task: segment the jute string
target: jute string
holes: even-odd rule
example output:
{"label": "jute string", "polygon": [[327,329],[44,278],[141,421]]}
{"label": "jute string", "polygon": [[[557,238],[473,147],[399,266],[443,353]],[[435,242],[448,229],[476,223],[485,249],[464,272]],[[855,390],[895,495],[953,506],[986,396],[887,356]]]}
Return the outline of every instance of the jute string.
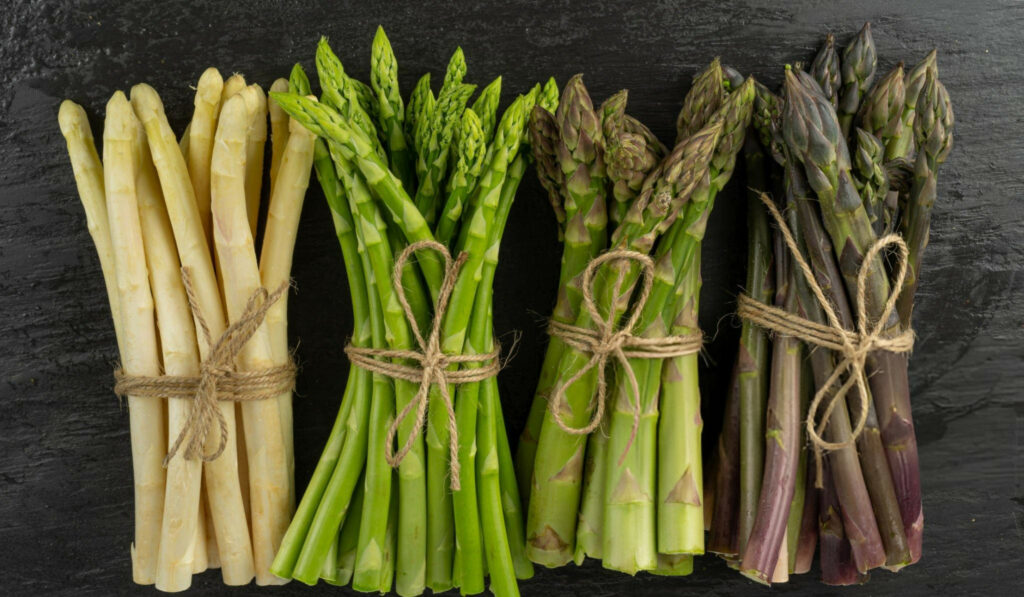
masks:
{"label": "jute string", "polygon": [[[218,406],[217,401],[245,402],[270,399],[293,390],[297,366],[291,360],[284,365],[251,371],[235,371],[235,361],[244,346],[263,322],[269,309],[289,290],[289,282],[283,282],[272,294],[262,287],[254,291],[240,317],[230,325],[213,344],[208,325],[196,298],[189,269],[183,267],[181,273],[190,309],[207,346],[211,347],[205,359],[201,362],[199,376],[140,376],[127,374],[121,369],[115,371],[115,393],[121,397],[127,396],[191,400],[192,404],[188,417],[163,462],[164,466],[184,447],[184,457],[191,460],[198,459],[208,462],[216,460],[225,450],[228,440],[227,423]],[[205,444],[214,419],[218,424],[220,432],[217,450],[210,454],[205,453]]]}
{"label": "jute string", "polygon": [[[352,363],[366,370],[389,377],[420,384],[416,395],[399,413],[388,429],[385,452],[386,461],[393,467],[398,467],[423,431],[426,422],[431,384],[436,384],[448,419],[450,476],[452,490],[460,490],[460,467],[458,453],[458,429],[449,386],[483,381],[496,375],[501,367],[498,358],[501,349],[497,342],[490,352],[482,354],[449,355],[441,350],[441,332],[447,308],[461,269],[469,255],[463,252],[454,261],[445,246],[435,241],[419,241],[409,245],[396,258],[392,275],[393,288],[420,350],[370,348],[347,345],[345,351]],[[406,297],[401,278],[406,261],[416,252],[425,249],[433,250],[444,258],[444,272],[428,337],[424,337]],[[398,451],[394,451],[395,439],[400,426],[414,410],[416,418],[413,430]],[[479,364],[479,367],[468,369],[448,368],[468,363]],[[410,365],[380,359],[404,359],[417,363]]]}
{"label": "jute string", "polygon": [[[809,406],[805,426],[813,447],[817,474],[816,487],[822,487],[822,458],[824,453],[853,446],[865,428],[870,403],[865,366],[868,355],[876,350],[904,353],[911,351],[914,343],[913,331],[908,329],[892,336],[885,335],[886,323],[892,314],[907,272],[909,248],[898,234],[889,234],[878,239],[868,250],[858,272],[855,299],[856,330],[851,332],[843,327],[831,303],[824,294],[779,210],[767,195],[762,194],[760,198],[772,216],[794,260],[828,319],[829,325],[816,323],[779,308],[762,303],[744,294],[739,295],[737,312],[740,317],[777,333],[797,338],[809,344],[834,351],[841,357],[832,373],[815,394]],[[875,261],[881,252],[889,247],[895,247],[898,254],[896,278],[891,282],[893,288],[878,318],[873,323],[867,309],[867,281]],[[842,442],[831,442],[824,439],[823,434],[833,411],[854,386],[857,391],[859,417],[851,435]],[[824,404],[825,412],[819,417],[818,412]],[[837,391],[828,396],[834,386]]]}
{"label": "jute string", "polygon": [[[556,424],[567,433],[577,435],[589,434],[600,425],[605,413],[607,396],[606,368],[611,358],[615,359],[626,376],[634,408],[631,434],[621,457],[625,457],[637,436],[642,410],[639,382],[627,359],[662,359],[697,353],[702,349],[703,338],[700,333],[647,338],[634,335],[634,329],[639,321],[653,286],[654,262],[647,254],[621,249],[607,252],[591,260],[582,275],[582,303],[590,317],[594,328],[587,328],[550,320],[548,333],[559,338],[574,350],[591,355],[586,364],[553,390],[550,399],[549,407]],[[641,287],[627,319],[621,327],[616,327],[615,305],[609,305],[607,315],[602,315],[595,301],[594,280],[597,272],[604,263],[617,260],[637,262],[641,267]],[[592,400],[595,410],[589,424],[579,428],[572,427],[565,422],[559,406],[565,398],[566,390],[593,369],[597,371],[597,388]],[[625,279],[626,268],[619,268],[614,288],[620,288]]]}

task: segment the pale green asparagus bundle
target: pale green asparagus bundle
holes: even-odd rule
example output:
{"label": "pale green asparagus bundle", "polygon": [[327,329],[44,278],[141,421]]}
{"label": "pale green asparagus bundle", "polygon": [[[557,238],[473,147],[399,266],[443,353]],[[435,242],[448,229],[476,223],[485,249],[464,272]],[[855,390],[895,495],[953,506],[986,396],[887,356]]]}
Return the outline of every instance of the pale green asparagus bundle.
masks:
{"label": "pale green asparagus bundle", "polygon": [[[415,351],[439,317],[439,347],[445,355],[489,355],[496,345],[491,326],[492,285],[502,233],[529,157],[526,123],[535,104],[553,111],[558,101],[553,82],[517,97],[503,113],[497,112],[502,80],[498,78],[470,102],[476,86],[464,83],[467,62],[457,49],[436,97],[425,74],[405,103],[399,89],[396,58],[382,28],[373,39],[370,86],[365,86],[349,76],[324,39],[315,53],[322,96],[317,101],[300,66],[294,68],[288,93],[271,93],[271,100],[317,136],[315,169],[330,208],[344,258],[353,308],[352,347]],[[367,592],[394,592],[406,596],[457,588],[464,594],[479,594],[489,586],[496,595],[518,595],[517,579],[533,575],[524,551],[523,515],[495,377],[451,386],[452,420],[436,384],[430,385],[424,421],[417,421],[419,384],[352,365],[337,420],[272,567],[276,574],[312,585],[321,580]],[[409,244],[436,240],[461,262],[445,311],[436,307],[446,279],[445,261],[436,249],[420,249],[399,273],[392,270]],[[467,370],[487,364],[475,361],[457,366]],[[399,364],[414,364],[408,359],[383,357]]]}
{"label": "pale green asparagus bundle", "polygon": [[[649,340],[698,334],[697,312],[700,284],[700,250],[707,219],[717,193],[729,180],[753,110],[754,81],[728,81],[717,59],[695,81],[677,121],[678,143],[669,152],[644,125],[625,113],[627,92],[620,92],[595,109],[579,76],[568,83],[556,114],[535,108],[530,125],[538,173],[562,226],[564,243],[560,289],[551,321],[584,328],[594,323],[583,294],[589,293],[602,317],[621,322],[632,309],[639,309],[631,333]],[[591,355],[554,334],[551,338],[528,423],[520,441],[517,463],[521,492],[528,496],[527,555],[535,562],[551,567],[590,557],[602,560],[604,567],[633,574],[642,570],[672,576],[692,572],[692,555],[704,553],[700,407],[696,352],[666,359],[629,358],[629,371],[620,363],[604,371],[586,368]],[[653,277],[646,303],[632,296],[643,272],[636,265],[611,260],[598,271],[591,288],[586,288],[588,264],[604,251],[625,249],[652,256]],[[608,377],[605,415],[598,412],[603,375]],[[639,395],[634,395],[628,374],[635,374]]]}

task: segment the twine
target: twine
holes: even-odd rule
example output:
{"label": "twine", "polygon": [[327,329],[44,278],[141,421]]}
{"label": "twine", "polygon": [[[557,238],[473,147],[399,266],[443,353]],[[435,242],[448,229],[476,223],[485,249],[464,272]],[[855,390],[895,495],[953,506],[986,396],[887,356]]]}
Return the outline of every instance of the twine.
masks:
{"label": "twine", "polygon": [[[189,460],[200,459],[205,462],[215,461],[224,452],[228,441],[227,423],[217,404],[218,401],[243,402],[271,399],[294,388],[296,366],[291,360],[284,365],[251,371],[235,371],[235,360],[246,343],[261,325],[268,311],[287,291],[290,283],[285,281],[272,293],[261,287],[252,293],[241,316],[230,324],[214,344],[204,316],[196,298],[189,269],[184,266],[181,271],[183,283],[192,313],[207,346],[211,348],[206,358],[201,362],[199,376],[144,376],[130,375],[119,369],[115,371],[115,393],[120,397],[127,396],[192,400],[192,406],[185,422],[163,462],[164,467],[185,446],[184,457]],[[205,454],[205,445],[213,420],[217,421],[220,431],[218,448],[211,454]]]}
{"label": "twine", "polygon": [[[809,407],[805,425],[814,450],[818,489],[822,487],[822,453],[851,447],[864,430],[870,405],[865,368],[867,356],[876,349],[905,354],[913,349],[914,333],[909,328],[894,336],[883,336],[885,325],[893,312],[907,272],[909,248],[898,234],[889,234],[880,238],[869,248],[858,271],[855,304],[856,332],[845,329],[821,288],[778,209],[765,193],[759,197],[774,219],[794,260],[828,319],[829,325],[813,322],[773,306],[766,305],[744,294],[739,295],[737,313],[742,318],[762,327],[838,353],[842,358],[824,384],[817,391]],[[872,324],[867,311],[867,281],[873,262],[883,250],[894,245],[898,253],[898,268],[891,292],[878,319]],[[857,423],[850,437],[841,442],[827,442],[822,436],[833,411],[852,387],[856,387],[860,407]],[[817,414],[823,403],[827,406],[819,424]],[[837,384],[839,389],[825,402],[829,391]],[[840,385],[840,380],[847,372],[849,377]]]}
{"label": "twine", "polygon": [[[650,338],[641,337],[633,334],[653,286],[654,262],[647,254],[621,249],[607,252],[593,259],[584,270],[582,279],[583,305],[590,316],[594,329],[581,327],[552,320],[549,323],[548,333],[559,338],[574,350],[592,355],[586,364],[562,384],[557,385],[550,398],[550,410],[555,421],[564,432],[575,435],[589,434],[601,424],[606,407],[607,384],[605,378],[605,369],[613,356],[627,376],[634,409],[631,434],[623,453],[623,459],[637,437],[642,410],[639,383],[627,359],[661,359],[697,353],[702,348],[703,338],[701,333]],[[633,261],[641,265],[642,281],[640,292],[624,325],[617,329],[614,304],[609,307],[607,316],[602,317],[594,298],[594,278],[601,265],[612,260]],[[579,428],[570,427],[564,420],[558,406],[564,399],[566,390],[593,368],[598,372],[597,388],[591,402],[596,403],[593,417],[586,426]],[[620,267],[615,287],[620,287],[625,278],[625,269]]]}
{"label": "twine", "polygon": [[[392,284],[406,319],[415,337],[420,350],[370,348],[347,345],[345,351],[352,363],[366,370],[392,378],[419,383],[417,394],[399,413],[388,429],[384,456],[391,467],[398,467],[423,431],[427,415],[430,385],[436,384],[448,419],[450,476],[452,490],[460,490],[460,467],[458,453],[458,430],[449,386],[483,381],[496,375],[501,367],[498,358],[501,349],[497,342],[490,352],[483,354],[449,355],[441,350],[441,331],[444,318],[459,272],[469,256],[464,251],[454,261],[444,244],[428,240],[411,243],[396,258],[392,275]],[[429,334],[425,340],[417,324],[415,316],[407,300],[401,277],[406,262],[413,254],[423,248],[438,252],[444,259],[444,273]],[[394,443],[399,427],[412,412],[414,407],[416,411],[415,427],[398,452],[394,452]],[[448,370],[448,366],[477,362],[481,367]],[[407,365],[380,359],[405,359],[414,361],[417,365]]]}

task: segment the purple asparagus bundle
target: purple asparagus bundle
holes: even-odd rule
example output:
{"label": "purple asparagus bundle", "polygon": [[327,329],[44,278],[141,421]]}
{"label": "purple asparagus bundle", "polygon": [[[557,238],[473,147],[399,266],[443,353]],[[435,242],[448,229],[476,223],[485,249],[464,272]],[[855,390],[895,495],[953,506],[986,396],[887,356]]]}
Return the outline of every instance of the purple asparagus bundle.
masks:
{"label": "purple asparagus bundle", "polygon": [[787,67],[781,95],[759,86],[754,122],[761,144],[749,140],[746,155],[750,198],[747,292],[739,301],[743,326],[733,388],[728,398],[713,487],[716,499],[711,517],[709,547],[749,577],[765,583],[786,581],[790,573],[808,572],[817,544],[823,583],[835,584],[863,583],[872,568],[900,569],[921,557],[923,520],[917,450],[907,378],[907,353],[912,345],[911,314],[936,193],[936,174],[951,150],[953,118],[949,97],[938,78],[934,51],[905,75],[902,62],[875,83],[876,53],[867,24],[840,57],[831,34],[807,73]]}

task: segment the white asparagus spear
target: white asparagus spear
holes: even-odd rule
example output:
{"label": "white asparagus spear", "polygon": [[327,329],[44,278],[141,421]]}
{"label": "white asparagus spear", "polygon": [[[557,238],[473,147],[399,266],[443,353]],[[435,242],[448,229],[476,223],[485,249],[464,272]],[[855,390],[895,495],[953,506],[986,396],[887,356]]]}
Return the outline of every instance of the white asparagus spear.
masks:
{"label": "white asparagus spear", "polygon": [[195,198],[208,243],[212,242],[210,215],[209,168],[214,134],[219,113],[221,96],[224,85],[220,72],[212,67],[203,72],[199,80],[196,89],[193,114],[188,133],[189,140],[187,158],[188,170],[192,182]]}
{"label": "white asparagus spear", "polygon": [[[136,190],[146,264],[148,268],[150,286],[156,309],[157,326],[165,375],[194,376],[199,374],[199,351],[192,317],[180,272],[180,264],[171,227],[143,127],[137,121],[136,156],[138,167]],[[190,587],[195,559],[195,545],[199,512],[202,465],[201,460],[189,460],[179,454],[169,461],[166,468],[166,486],[156,582],[156,589],[169,592],[183,591]],[[183,429],[191,408],[191,400],[170,399],[167,405],[167,441],[165,445],[169,449]]]}
{"label": "white asparagus spear", "polygon": [[[156,167],[182,265],[189,269],[198,304],[202,311],[211,336],[215,341],[226,329],[226,318],[210,254],[196,205],[184,158],[178,149],[159,97],[150,85],[140,84],[132,88],[132,102],[145,127],[152,156]],[[204,476],[207,486],[207,495],[215,528],[223,578],[227,585],[245,585],[253,579],[254,569],[251,540],[242,502],[242,490],[238,478],[238,455],[233,438],[236,426],[234,404],[222,401],[218,406],[227,426],[229,439],[222,456],[204,465]],[[215,426],[209,432],[207,447],[212,450],[219,442],[219,428]],[[211,348],[199,332],[200,355],[205,358]]]}
{"label": "white asparagus spear", "polygon": [[59,125],[66,141],[79,195],[85,212],[87,228],[96,248],[104,280],[119,350],[123,361],[123,336],[114,256],[111,242],[104,187],[104,176],[103,167],[95,147],[93,135],[83,108],[69,99],[61,103],[58,118]]}
{"label": "white asparagus spear", "polygon": [[[200,482],[200,497],[198,506],[197,521],[193,535],[194,553],[192,571],[193,574],[199,574],[210,568],[209,563],[206,526],[206,519],[203,502],[203,488]],[[200,474],[198,479],[202,480],[202,474]]]}
{"label": "white asparagus spear", "polygon": [[206,483],[204,478],[201,501],[201,506],[205,520],[204,525],[204,539],[206,546],[208,560],[207,565],[208,569],[219,569],[221,566],[217,544],[215,530],[207,495]]}
{"label": "white asparagus spear", "polygon": [[[211,167],[211,184],[213,227],[216,251],[220,262],[225,300],[229,317],[234,320],[241,316],[251,295],[262,286],[246,207],[246,144],[249,119],[244,98],[237,94],[223,105],[218,125]],[[258,584],[282,584],[286,582],[272,574],[269,569],[289,521],[289,485],[281,422],[277,399],[242,402],[249,470],[254,553]],[[257,370],[270,367],[274,364],[267,325],[263,323],[244,347],[238,360],[241,370]]]}
{"label": "white asparagus spear", "polygon": [[258,220],[259,220],[265,146],[267,134],[267,96],[258,84],[250,84],[243,93],[248,117],[245,153],[245,193],[247,213],[251,234],[255,240],[258,236]]}
{"label": "white asparagus spear", "polygon": [[[104,130],[105,186],[111,241],[114,256],[124,339],[122,368],[127,375],[157,376],[161,372],[153,304],[145,259],[136,188],[137,161],[134,148],[138,124],[125,95],[118,90],[107,104]],[[133,579],[137,584],[154,584],[156,577],[165,484],[162,462],[166,444],[164,406],[160,399],[128,396],[135,496],[135,540],[132,547]]]}
{"label": "white asparagus spear", "polygon": [[189,153],[191,122],[186,127],[184,132],[179,140],[179,147],[182,154],[187,161]]}
{"label": "white asparagus spear", "polygon": [[[272,156],[269,176],[270,182],[271,196],[273,193],[277,175],[280,168],[281,157],[286,149],[289,133],[289,117],[276,102],[268,101],[268,108],[271,130]],[[273,82],[270,88],[270,92],[288,92],[290,83],[282,77]]]}
{"label": "white asparagus spear", "polygon": [[[277,288],[290,278],[294,248],[303,202],[309,182],[312,165],[315,136],[294,120],[289,119],[291,128],[286,147],[282,154],[276,182],[272,189],[259,265],[262,282],[265,288]],[[287,293],[269,309],[266,320],[269,331],[275,365],[286,365],[290,357],[288,342],[287,313]],[[279,405],[290,479],[290,504],[294,506],[295,495],[294,480],[294,455],[291,392],[280,398]]]}

